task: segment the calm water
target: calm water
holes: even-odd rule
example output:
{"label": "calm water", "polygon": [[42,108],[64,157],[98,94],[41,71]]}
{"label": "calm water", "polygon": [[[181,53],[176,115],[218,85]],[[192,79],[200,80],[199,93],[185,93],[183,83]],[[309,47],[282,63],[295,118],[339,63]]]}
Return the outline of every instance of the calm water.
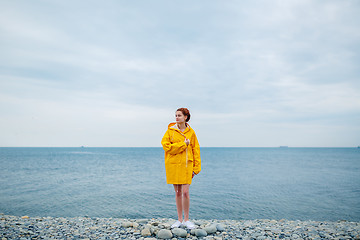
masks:
{"label": "calm water", "polygon": [[[301,220],[339,220],[360,221],[360,149],[354,148],[201,148],[202,172],[194,178],[190,189],[191,199],[190,217],[194,219],[255,219],[259,218]],[[168,217],[176,218],[176,209],[172,185],[166,185],[163,148],[0,148],[0,213],[13,215],[48,216],[70,216],[124,217],[137,218]]]}

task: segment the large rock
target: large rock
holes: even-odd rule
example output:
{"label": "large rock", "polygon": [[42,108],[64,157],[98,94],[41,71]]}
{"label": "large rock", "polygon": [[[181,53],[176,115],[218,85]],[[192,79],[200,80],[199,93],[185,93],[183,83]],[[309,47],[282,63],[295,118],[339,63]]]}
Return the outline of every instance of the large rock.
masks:
{"label": "large rock", "polygon": [[149,229],[150,233],[153,234],[154,232],[154,227],[152,225],[148,224],[146,224],[145,226],[144,224],[144,229]]}
{"label": "large rock", "polygon": [[172,233],[177,236],[180,237],[186,237],[187,235],[187,231],[181,228],[174,228],[173,230],[172,228]]}
{"label": "large rock", "polygon": [[140,225],[138,223],[134,222],[132,223],[132,227],[136,228]]}
{"label": "large rock", "polygon": [[203,225],[204,223],[204,221],[199,220],[195,220],[194,223],[195,224],[199,226]]}
{"label": "large rock", "polygon": [[136,222],[144,224],[148,222],[148,219],[140,219],[136,220]]}
{"label": "large rock", "polygon": [[208,233],[206,234],[211,234],[216,232],[217,230],[217,228],[215,224],[208,226],[203,229]]}
{"label": "large rock", "polygon": [[151,236],[151,233],[150,228],[146,228],[141,231],[141,235],[144,237]]}
{"label": "large rock", "polygon": [[167,223],[163,223],[159,225],[161,227],[159,228],[170,229],[171,225],[172,224]]}
{"label": "large rock", "polygon": [[207,232],[203,229],[195,229],[195,231],[194,231],[196,236],[199,237],[203,237],[207,236]]}
{"label": "large rock", "polygon": [[162,229],[158,232],[157,236],[158,238],[163,239],[168,239],[172,238],[173,235],[171,231],[166,229]]}
{"label": "large rock", "polygon": [[218,231],[225,231],[225,226],[222,224],[217,224],[216,227]]}
{"label": "large rock", "polygon": [[145,227],[143,228],[149,228],[149,229],[153,226],[151,224],[147,224],[143,226]]}
{"label": "large rock", "polygon": [[123,222],[122,225],[122,227],[127,228],[134,226],[133,225],[133,223],[131,222]]}

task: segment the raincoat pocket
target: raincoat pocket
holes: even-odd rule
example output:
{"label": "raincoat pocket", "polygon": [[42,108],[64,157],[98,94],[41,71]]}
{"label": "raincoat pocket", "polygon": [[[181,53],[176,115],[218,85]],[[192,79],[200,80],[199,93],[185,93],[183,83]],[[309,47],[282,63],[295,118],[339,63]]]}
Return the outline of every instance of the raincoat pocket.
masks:
{"label": "raincoat pocket", "polygon": [[169,154],[167,161],[167,163],[172,164],[176,164],[180,163],[180,159],[175,155],[177,154]]}

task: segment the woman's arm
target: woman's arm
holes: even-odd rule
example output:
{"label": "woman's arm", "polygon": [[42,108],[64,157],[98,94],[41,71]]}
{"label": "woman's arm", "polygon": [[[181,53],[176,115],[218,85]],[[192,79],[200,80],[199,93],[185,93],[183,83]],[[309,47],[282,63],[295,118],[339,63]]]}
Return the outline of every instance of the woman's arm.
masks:
{"label": "woman's arm", "polygon": [[169,130],[168,129],[162,139],[161,143],[165,152],[172,154],[176,154],[180,153],[186,149],[187,145],[185,142],[183,142],[171,143],[169,134]]}
{"label": "woman's arm", "polygon": [[193,140],[192,143],[193,141],[192,147],[193,145],[193,159],[194,157],[193,166],[193,171],[196,175],[197,174],[201,171],[201,163],[200,150],[200,146],[197,139],[195,132],[194,134]]}

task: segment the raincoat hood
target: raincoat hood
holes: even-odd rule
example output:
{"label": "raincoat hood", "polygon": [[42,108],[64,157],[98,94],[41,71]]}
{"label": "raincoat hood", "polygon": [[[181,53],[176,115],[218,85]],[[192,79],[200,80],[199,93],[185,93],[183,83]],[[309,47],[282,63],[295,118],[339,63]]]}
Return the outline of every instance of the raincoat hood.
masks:
{"label": "raincoat hood", "polygon": [[[179,130],[181,133],[181,131],[178,126],[176,122],[172,122],[174,123],[170,123],[168,126],[168,130],[169,129]],[[186,128],[184,132],[189,128],[190,130],[190,126],[187,122],[186,124]]]}

